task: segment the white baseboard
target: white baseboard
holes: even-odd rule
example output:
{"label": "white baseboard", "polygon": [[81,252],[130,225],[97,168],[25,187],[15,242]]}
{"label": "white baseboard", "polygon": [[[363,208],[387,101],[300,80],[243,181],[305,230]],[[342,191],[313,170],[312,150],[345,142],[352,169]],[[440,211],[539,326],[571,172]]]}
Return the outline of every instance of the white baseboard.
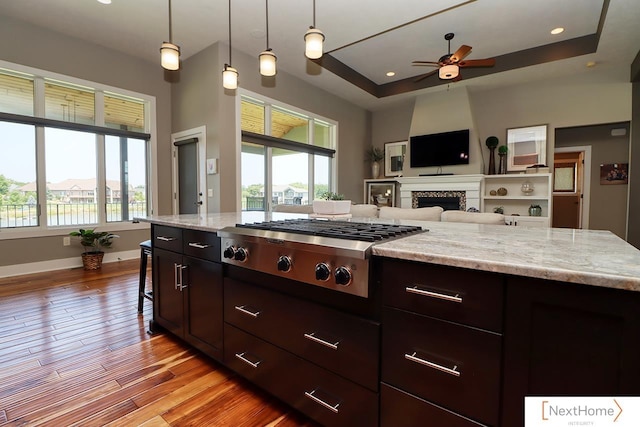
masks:
{"label": "white baseboard", "polygon": [[[0,266],[0,278],[28,274],[50,271],[82,267],[82,261],[80,256],[76,257],[44,261],[31,263],[19,264],[7,266]],[[140,254],[140,250],[131,250],[112,253],[105,253],[103,263],[109,263],[139,258]]]}

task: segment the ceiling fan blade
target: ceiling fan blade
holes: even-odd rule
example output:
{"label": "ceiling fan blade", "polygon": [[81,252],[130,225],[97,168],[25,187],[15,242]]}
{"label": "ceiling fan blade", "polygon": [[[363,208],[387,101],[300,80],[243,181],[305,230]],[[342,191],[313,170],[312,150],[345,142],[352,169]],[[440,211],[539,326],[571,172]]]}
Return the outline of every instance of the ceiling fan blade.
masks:
{"label": "ceiling fan blade", "polygon": [[472,49],[471,47],[466,45],[462,45],[456,52],[451,55],[450,59],[450,63],[455,63],[460,61],[464,58],[470,53]]}
{"label": "ceiling fan blade", "polygon": [[412,61],[412,65],[423,66],[437,66],[441,65],[437,62],[429,61]]}
{"label": "ceiling fan blade", "polygon": [[421,81],[432,75],[433,75],[439,71],[438,69],[437,69],[425,74],[424,74],[416,79],[415,78],[414,83],[420,82]]}
{"label": "ceiling fan blade", "polygon": [[495,58],[490,58],[486,59],[479,59],[462,61],[458,63],[459,68],[460,67],[491,67],[495,65]]}

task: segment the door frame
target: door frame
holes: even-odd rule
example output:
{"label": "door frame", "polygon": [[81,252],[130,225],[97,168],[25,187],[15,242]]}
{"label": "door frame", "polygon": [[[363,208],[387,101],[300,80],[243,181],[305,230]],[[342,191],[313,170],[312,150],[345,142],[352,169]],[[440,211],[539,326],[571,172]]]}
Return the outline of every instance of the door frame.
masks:
{"label": "door frame", "polygon": [[175,216],[179,211],[178,202],[179,193],[178,178],[179,180],[178,167],[177,148],[174,144],[175,142],[191,138],[198,138],[197,147],[197,163],[198,169],[197,174],[198,192],[202,193],[201,203],[199,213],[207,214],[207,199],[206,154],[206,126],[200,126],[195,128],[174,133],[171,134],[172,170],[172,212]]}
{"label": "door frame", "polygon": [[[583,178],[582,201],[580,224],[582,229],[589,229],[590,192],[591,182],[591,146],[568,146],[566,147],[558,147],[554,149],[554,153],[577,152],[584,152]],[[553,196],[553,186],[552,188],[552,198]]]}

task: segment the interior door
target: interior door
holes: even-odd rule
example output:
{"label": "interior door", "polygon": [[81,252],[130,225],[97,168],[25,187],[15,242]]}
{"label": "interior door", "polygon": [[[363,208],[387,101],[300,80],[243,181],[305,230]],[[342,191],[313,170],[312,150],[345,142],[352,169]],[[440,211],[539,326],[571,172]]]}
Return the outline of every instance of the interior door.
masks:
{"label": "interior door", "polygon": [[202,193],[199,188],[198,159],[198,138],[188,138],[190,139],[180,140],[174,142],[177,167],[177,175],[178,179],[176,196],[178,209],[178,214],[197,214],[202,203]]}
{"label": "interior door", "polygon": [[553,207],[552,226],[554,227],[578,229],[582,228],[581,220],[582,216],[583,185],[583,170],[584,152],[568,152],[566,153],[556,153],[554,160],[554,178]]}

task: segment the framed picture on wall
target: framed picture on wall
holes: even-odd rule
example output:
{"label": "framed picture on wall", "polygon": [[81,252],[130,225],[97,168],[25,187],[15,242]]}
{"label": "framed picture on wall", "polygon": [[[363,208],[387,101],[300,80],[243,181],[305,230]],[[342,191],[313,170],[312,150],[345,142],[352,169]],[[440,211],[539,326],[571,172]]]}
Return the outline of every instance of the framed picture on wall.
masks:
{"label": "framed picture on wall", "polygon": [[628,184],[628,163],[614,163],[610,164],[600,164],[600,185],[621,185]]}
{"label": "framed picture on wall", "polygon": [[533,126],[507,129],[507,144],[508,148],[507,155],[507,171],[525,171],[529,166],[546,164],[547,125]]}
{"label": "framed picture on wall", "polygon": [[384,143],[385,159],[385,176],[389,177],[402,176],[407,148],[407,141],[401,141],[397,142]]}

